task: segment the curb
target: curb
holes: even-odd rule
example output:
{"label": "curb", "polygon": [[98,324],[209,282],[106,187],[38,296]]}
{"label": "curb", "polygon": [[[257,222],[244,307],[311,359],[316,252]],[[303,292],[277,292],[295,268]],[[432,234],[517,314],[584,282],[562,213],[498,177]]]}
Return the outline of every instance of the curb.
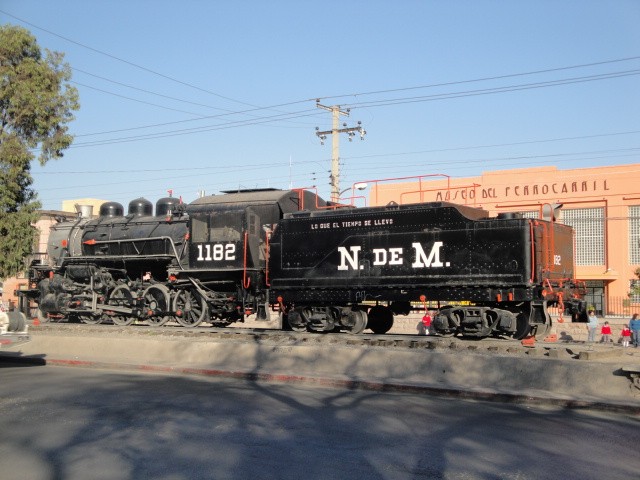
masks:
{"label": "curb", "polygon": [[575,410],[584,409],[635,415],[640,415],[640,406],[613,402],[566,399],[506,392],[497,392],[456,388],[451,387],[447,388],[407,383],[371,381],[358,379],[340,379],[328,377],[318,377],[303,375],[283,374],[249,371],[240,371],[187,367],[178,367],[67,359],[46,359],[40,356],[0,356],[0,362],[34,366],[44,366],[48,365],[68,367],[119,370],[134,372],[144,372],[226,378],[256,382],[290,384],[305,384],[337,389],[424,394],[434,396],[495,402],[558,407]]}

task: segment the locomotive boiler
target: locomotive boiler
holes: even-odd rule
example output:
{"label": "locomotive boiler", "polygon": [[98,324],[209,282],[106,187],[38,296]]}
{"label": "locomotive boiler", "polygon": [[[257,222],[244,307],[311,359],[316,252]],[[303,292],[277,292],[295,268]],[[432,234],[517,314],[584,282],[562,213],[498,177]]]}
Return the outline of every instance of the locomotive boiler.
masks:
{"label": "locomotive boiler", "polygon": [[[165,287],[156,278],[166,279],[169,266],[180,265],[186,256],[187,216],[181,213],[177,199],[168,197],[157,202],[155,216],[151,215],[153,207],[149,201],[141,198],[131,201],[126,217],[122,205],[112,202],[102,204],[98,218],[93,220],[81,217],[72,222],[63,222],[52,226],[47,247],[48,263],[32,265],[30,276],[32,283],[37,282],[38,318],[42,321],[63,318],[98,324],[108,318],[117,324],[126,325],[132,323],[136,316],[144,316],[151,324],[160,324],[163,318],[159,313],[168,310],[168,305],[160,304],[164,299]],[[121,307],[130,300],[126,309]]]}
{"label": "locomotive boiler", "polygon": [[550,305],[575,314],[585,307],[580,286],[574,279],[572,228],[550,221],[505,213],[492,218],[483,209],[443,202],[359,208],[326,202],[309,190],[255,189],[202,197],[187,205],[160,203],[154,216],[143,199],[134,200],[126,217],[115,205],[105,204],[96,220],[82,219],[54,226],[48,247],[50,263],[32,267],[32,280],[38,283],[37,299],[40,321],[73,317],[87,323],[110,321],[123,326],[137,321],[159,326],[172,319],[184,326],[196,326],[203,322],[221,326],[242,320],[254,312],[262,320],[278,314],[283,328],[299,331],[345,331],[359,334],[367,328],[378,334],[389,331],[396,316],[423,309],[428,304],[438,306],[433,325],[437,334],[475,337],[545,335],[551,325]]}

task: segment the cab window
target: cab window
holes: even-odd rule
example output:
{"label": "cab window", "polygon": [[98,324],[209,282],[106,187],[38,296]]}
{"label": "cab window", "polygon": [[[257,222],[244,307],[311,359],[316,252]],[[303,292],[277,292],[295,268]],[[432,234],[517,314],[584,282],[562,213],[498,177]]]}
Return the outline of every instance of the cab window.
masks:
{"label": "cab window", "polygon": [[198,243],[203,243],[208,241],[208,215],[193,215],[191,221],[191,238],[193,242]]}
{"label": "cab window", "polygon": [[209,233],[209,241],[214,242],[236,242],[242,240],[242,217],[239,211],[233,212],[217,213],[211,218]]}

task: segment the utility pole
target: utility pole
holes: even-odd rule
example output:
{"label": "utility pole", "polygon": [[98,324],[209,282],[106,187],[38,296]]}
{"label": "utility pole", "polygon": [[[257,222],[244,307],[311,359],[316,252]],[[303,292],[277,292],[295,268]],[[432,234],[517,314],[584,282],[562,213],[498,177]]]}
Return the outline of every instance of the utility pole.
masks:
{"label": "utility pole", "polygon": [[340,183],[339,158],[339,133],[347,133],[349,141],[352,141],[352,137],[358,132],[363,141],[366,133],[359,120],[357,127],[346,127],[346,123],[343,124],[343,128],[339,128],[339,119],[340,115],[349,116],[349,109],[345,110],[341,110],[339,105],[331,106],[321,105],[318,99],[315,104],[319,108],[332,112],[332,130],[320,131],[316,126],[316,134],[320,139],[322,145],[328,134],[332,134],[332,158],[330,179],[331,191],[331,202],[339,202]]}

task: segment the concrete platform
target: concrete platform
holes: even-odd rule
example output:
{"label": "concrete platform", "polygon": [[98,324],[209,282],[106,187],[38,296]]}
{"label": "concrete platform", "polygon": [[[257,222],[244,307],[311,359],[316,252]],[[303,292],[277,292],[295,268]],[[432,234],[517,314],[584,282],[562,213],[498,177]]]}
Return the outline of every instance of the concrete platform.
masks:
{"label": "concrete platform", "polygon": [[549,404],[575,408],[590,408],[625,411],[640,415],[640,389],[634,386],[624,366],[638,363],[638,357],[615,347],[620,353],[580,360],[571,355],[561,355],[562,347],[556,348],[559,352],[556,358],[550,358],[549,351],[554,348],[538,346],[530,349],[527,355],[509,355],[506,349],[496,348],[491,355],[458,348],[386,348],[378,346],[314,345],[301,339],[285,345],[271,342],[267,336],[249,341],[237,339],[204,339],[197,336],[145,335],[145,328],[132,333],[115,332],[98,336],[31,331],[32,342],[0,355],[0,361],[23,361],[44,364],[139,370],[180,374],[224,376],[256,381],[305,382],[341,388],[363,388],[380,390],[419,391],[431,394],[460,396],[490,400]]}

